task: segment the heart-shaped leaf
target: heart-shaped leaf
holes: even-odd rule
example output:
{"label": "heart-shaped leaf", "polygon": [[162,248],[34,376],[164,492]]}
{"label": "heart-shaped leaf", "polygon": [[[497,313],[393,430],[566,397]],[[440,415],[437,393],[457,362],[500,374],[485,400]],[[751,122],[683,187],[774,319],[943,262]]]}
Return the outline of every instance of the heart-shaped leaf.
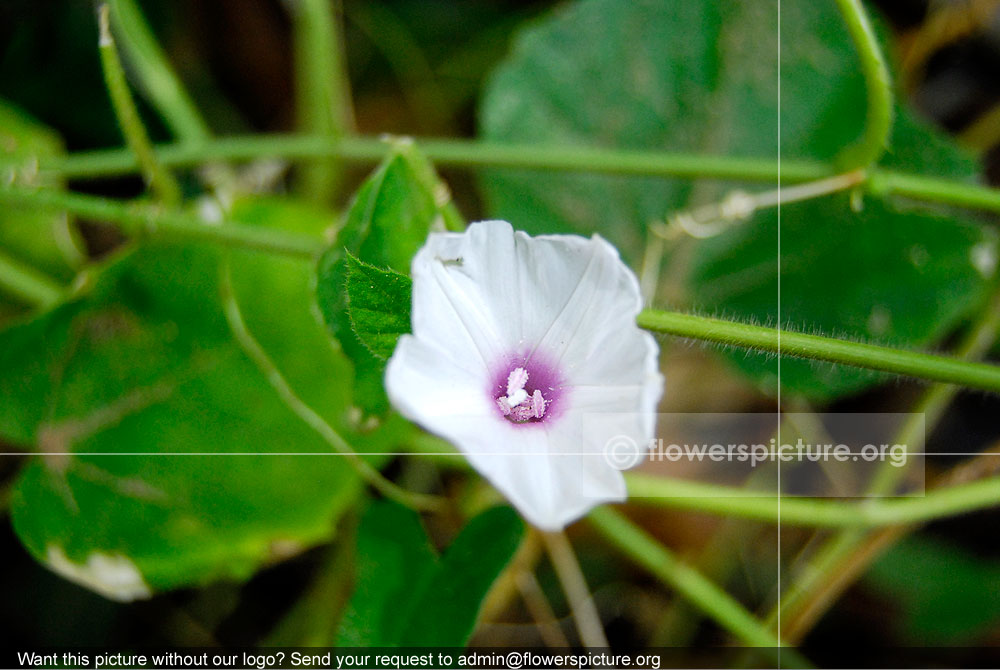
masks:
{"label": "heart-shaped leaf", "polygon": [[[689,2],[583,0],[563,7],[518,35],[511,54],[493,75],[481,103],[481,133],[487,140],[543,144],[569,144],[767,158],[803,158],[830,161],[861,134],[865,124],[866,90],[855,50],[834,2],[801,2],[784,4],[779,25],[776,3],[699,0]],[[955,212],[918,209],[868,195],[857,212],[848,197],[830,197],[782,207],[780,237],[776,211],[767,209],[710,240],[688,242],[667,257],[670,277],[687,276],[686,306],[727,317],[776,324],[779,316],[783,327],[917,348],[933,346],[980,305],[995,271],[998,244],[993,234]],[[492,170],[481,181],[493,214],[532,232],[598,231],[622,247],[627,258],[639,259],[647,224],[678,210],[721,200],[735,185],[704,181]],[[900,108],[884,166],[962,180],[974,179],[978,167],[952,143]],[[877,378],[870,372],[782,359],[781,378],[784,389],[822,399],[860,389]],[[770,391],[776,388],[777,360],[740,351],[726,356]],[[774,186],[740,185],[750,193]]]}

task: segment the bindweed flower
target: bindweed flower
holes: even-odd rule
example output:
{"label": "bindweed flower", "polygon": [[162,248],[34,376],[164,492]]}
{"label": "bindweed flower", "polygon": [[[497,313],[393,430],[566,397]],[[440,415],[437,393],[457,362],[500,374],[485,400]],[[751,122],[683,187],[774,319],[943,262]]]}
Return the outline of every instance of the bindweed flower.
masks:
{"label": "bindweed flower", "polygon": [[[601,502],[625,500],[625,479],[606,451],[606,445],[623,439],[632,445],[648,445],[653,435],[656,407],[664,384],[658,369],[658,347],[653,337],[636,326],[635,319],[642,305],[638,282],[611,245],[598,236],[554,235],[531,237],[500,220],[472,224],[464,233],[432,233],[413,261],[412,335],[402,335],[386,369],[386,386],[390,400],[403,415],[459,447],[473,466],[510,500],[529,522],[545,530],[558,530]],[[614,421],[584,421],[591,415],[615,416]]]}

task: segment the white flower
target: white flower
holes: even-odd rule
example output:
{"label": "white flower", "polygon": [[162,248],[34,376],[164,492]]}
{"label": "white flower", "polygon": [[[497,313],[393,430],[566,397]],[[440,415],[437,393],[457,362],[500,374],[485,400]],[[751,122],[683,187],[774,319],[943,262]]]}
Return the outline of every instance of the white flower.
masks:
{"label": "white flower", "polygon": [[[658,369],[658,347],[653,337],[636,326],[635,319],[642,305],[638,282],[611,245],[598,236],[550,235],[533,238],[502,221],[475,222],[463,233],[432,233],[413,261],[412,334],[401,337],[386,370],[386,386],[390,400],[403,415],[454,444],[467,456],[471,464],[512,502],[531,523],[545,530],[560,529],[601,502],[625,500],[626,490],[623,474],[608,459],[607,444],[624,439],[635,449],[650,444],[663,381]],[[601,414],[614,420],[586,421]]]}

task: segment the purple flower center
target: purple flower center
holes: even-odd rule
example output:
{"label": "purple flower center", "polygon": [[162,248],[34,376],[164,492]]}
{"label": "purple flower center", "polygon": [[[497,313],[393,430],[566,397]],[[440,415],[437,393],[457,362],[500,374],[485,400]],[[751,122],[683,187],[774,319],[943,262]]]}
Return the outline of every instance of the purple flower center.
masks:
{"label": "purple flower center", "polygon": [[509,421],[516,424],[524,424],[539,423],[551,418],[557,409],[562,391],[560,378],[551,367],[520,358],[514,362],[510,362],[498,370],[491,392],[501,415]]}

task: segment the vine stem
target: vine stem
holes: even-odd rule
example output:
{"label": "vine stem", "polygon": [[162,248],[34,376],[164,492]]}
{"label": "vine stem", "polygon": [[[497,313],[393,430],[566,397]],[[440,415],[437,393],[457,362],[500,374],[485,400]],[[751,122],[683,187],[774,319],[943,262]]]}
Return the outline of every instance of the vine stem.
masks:
{"label": "vine stem", "polygon": [[[750,646],[773,648],[783,646],[780,639],[768,629],[731,596],[700,573],[677,558],[674,554],[639,527],[617,512],[606,506],[594,509],[586,518],[595,529],[636,562],[648,570],[668,587],[676,591],[702,610],[710,617],[744,643]],[[809,667],[805,662],[797,667]]]}
{"label": "vine stem", "polygon": [[[137,87],[160,114],[171,131],[181,143],[190,146],[201,146],[213,139],[211,129],[200,113],[157,41],[136,0],[110,0],[111,18],[117,37],[117,44],[129,60],[137,81]],[[201,166],[199,177],[212,190],[230,190],[237,179],[235,172],[225,163],[212,161]],[[164,165],[158,154],[159,164]]]}
{"label": "vine stem", "polygon": [[110,11],[112,23],[120,38],[121,47],[129,63],[137,73],[141,86],[163,116],[173,133],[184,141],[198,143],[208,140],[211,134],[209,129],[157,41],[135,0],[110,0]]}
{"label": "vine stem", "polygon": [[[303,131],[335,143],[346,134],[353,123],[350,92],[344,67],[340,28],[333,0],[296,0],[289,4],[292,13],[296,100],[296,111],[299,126]],[[334,155],[315,158],[301,167],[300,184],[304,194],[322,204],[335,195],[341,178],[339,166]]]}
{"label": "vine stem", "polygon": [[[802,183],[837,176],[835,167],[817,161],[781,159],[780,167],[776,159],[577,147],[495,143],[477,140],[421,138],[418,142],[422,152],[437,165],[472,168],[492,168],[595,173],[635,176],[658,176],[680,178],[703,178],[772,183],[780,177],[783,184]],[[302,159],[335,156],[349,162],[370,164],[383,160],[390,149],[381,138],[356,136],[333,141],[328,138],[297,134],[273,134],[218,138],[199,144],[174,143],[157,147],[156,155],[162,166],[189,167],[212,161],[237,161],[264,158]],[[879,197],[901,196],[911,199],[1000,213],[1000,189],[947,179],[923,176],[871,167],[859,188]],[[128,149],[104,149],[59,156],[39,157],[39,169],[71,179],[90,179],[133,173],[140,165]]]}
{"label": "vine stem", "polygon": [[[689,314],[645,309],[637,318],[639,327],[656,332],[701,340],[729,346],[777,352],[779,336],[783,355],[820,360],[935,381],[951,383],[1000,393],[1000,367],[942,356],[789,331]],[[288,231],[241,225],[233,222],[209,223],[194,215],[177,213],[149,204],[121,202],[88,195],[20,187],[0,188],[0,203],[27,207],[60,210],[85,218],[114,223],[125,233],[133,235],[159,235],[253,249],[273,253],[313,258],[324,250],[326,243],[321,238]]]}
{"label": "vine stem", "polygon": [[723,516],[743,518],[790,525],[857,529],[925,522],[940,518],[1000,505],[1000,477],[981,480],[931,491],[921,497],[899,498],[869,498],[856,503],[817,498],[781,496],[780,517],[777,496],[733,487],[633,473],[626,473],[630,501],[638,504],[690,510]]}
{"label": "vine stem", "polygon": [[[415,138],[421,152],[437,165],[465,167],[492,167],[554,171],[587,172],[643,176],[703,177],[760,182],[777,182],[778,163],[774,159],[610,149],[594,147],[499,143],[477,140],[431,138]],[[165,165],[180,167],[198,165],[209,160],[251,160],[259,158],[303,159],[334,156],[353,162],[372,163],[383,159],[390,150],[384,138],[359,136],[345,137],[336,141],[324,137],[298,134],[268,134],[218,138],[198,146],[179,144],[161,145],[156,153]],[[40,157],[40,168],[73,179],[105,177],[134,172],[138,166],[134,156],[122,149],[105,149],[59,156]],[[782,182],[805,182],[835,175],[833,168],[817,161],[781,160]]]}
{"label": "vine stem", "polygon": [[[822,612],[812,604],[820,597],[832,604],[833,596],[828,587],[831,581],[837,582],[832,588],[845,589],[850,580],[838,580],[841,565],[852,557],[868,536],[864,529],[855,527],[842,530],[824,543],[810,559],[800,578],[795,580],[768,617],[769,623],[776,626],[779,620],[794,622],[795,634],[803,632],[807,625],[800,620],[804,612],[813,622]],[[926,419],[918,424],[908,421],[895,442],[910,445],[926,443],[925,432],[938,421],[957,392],[954,386],[936,384],[927,389],[917,405],[916,411]],[[985,354],[1000,334],[1000,287],[994,292],[986,309],[955,351],[962,359],[975,359]],[[970,492],[974,497],[980,491],[991,495],[994,506],[1000,501],[1000,477],[976,482],[976,489],[962,491],[973,484],[947,488],[929,493],[919,502],[930,500],[937,505],[962,501]],[[903,473],[901,468],[893,471],[883,466],[877,473],[871,489],[875,494],[883,494],[891,491]],[[939,515],[900,518],[899,523],[916,523],[929,521]],[[782,518],[787,508],[787,500],[782,500]],[[955,509],[945,514],[976,509]]]}
{"label": "vine stem", "polygon": [[13,206],[60,211],[65,211],[81,218],[113,223],[124,233],[131,236],[159,236],[208,242],[225,246],[242,247],[270,253],[311,258],[321,253],[325,247],[324,241],[315,236],[230,222],[207,222],[195,215],[179,213],[145,202],[124,202],[87,195],[44,189],[33,189],[22,187],[0,188],[0,202]]}
{"label": "vine stem", "polygon": [[571,544],[564,532],[540,532],[539,533],[569,603],[580,639],[587,648],[610,648],[609,644],[598,612]]}
{"label": "vine stem", "polygon": [[99,52],[106,85],[118,122],[127,144],[134,154],[153,192],[161,202],[170,206],[178,204],[181,200],[180,188],[169,171],[160,164],[140,117],[126,80],[110,27],[109,6],[106,1],[98,5],[99,41]]}
{"label": "vine stem", "polygon": [[875,164],[888,146],[892,128],[893,100],[889,71],[881,51],[876,34],[860,0],[835,0],[859,56],[867,94],[867,109],[864,132],[856,143],[845,148],[835,160],[842,169],[862,168]]}
{"label": "vine stem", "polygon": [[712,342],[720,344],[777,353],[780,339],[780,353],[784,355],[838,363],[890,373],[961,385],[1000,393],[1000,367],[982,363],[971,362],[945,356],[903,350],[887,347],[742,323],[695,315],[655,310],[643,310],[637,320],[640,327],[651,331]]}
{"label": "vine stem", "polygon": [[56,303],[64,297],[66,289],[50,277],[34,267],[23,262],[11,256],[0,250],[0,290],[28,304],[40,307],[48,306]]}

